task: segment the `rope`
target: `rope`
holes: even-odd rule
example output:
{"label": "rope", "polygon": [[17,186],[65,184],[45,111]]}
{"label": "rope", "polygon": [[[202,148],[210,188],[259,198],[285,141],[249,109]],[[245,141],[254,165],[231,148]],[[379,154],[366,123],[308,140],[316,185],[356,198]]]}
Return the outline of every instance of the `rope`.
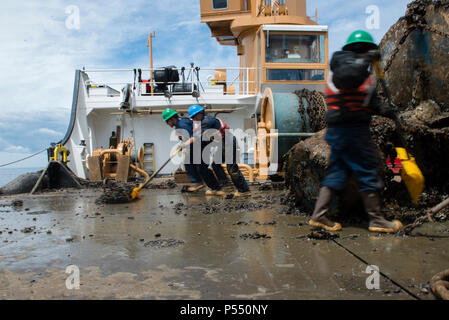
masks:
{"label": "rope", "polygon": [[26,160],[35,156],[47,150],[47,148],[44,149],[32,155],[26,157],[22,159],[17,160],[12,162],[0,165],[0,169],[1,167],[5,167],[22,161]]}
{"label": "rope", "polygon": [[449,300],[449,269],[448,269],[436,275],[431,279],[431,287],[432,291],[436,297],[445,300]]}

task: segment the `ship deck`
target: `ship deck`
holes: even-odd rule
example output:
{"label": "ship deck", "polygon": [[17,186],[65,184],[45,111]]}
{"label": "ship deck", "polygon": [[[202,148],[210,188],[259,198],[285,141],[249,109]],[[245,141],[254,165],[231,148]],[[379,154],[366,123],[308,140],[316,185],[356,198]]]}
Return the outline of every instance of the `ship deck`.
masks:
{"label": "ship deck", "polygon": [[[0,299],[290,299],[435,299],[427,286],[432,276],[448,267],[447,246],[449,235],[449,223],[426,224],[415,231],[418,235],[402,238],[391,235],[372,235],[362,226],[346,226],[335,240],[309,240],[307,236],[311,230],[305,217],[285,214],[285,207],[279,203],[284,191],[255,191],[251,198],[242,200],[224,200],[206,197],[202,194],[182,194],[178,189],[156,190],[145,190],[140,199],[132,203],[115,205],[99,205],[94,202],[102,194],[100,190],[68,190],[29,196],[4,197],[0,199]],[[70,276],[65,271],[70,264],[80,268],[80,289],[67,290],[66,279]],[[377,265],[380,270],[380,289],[367,289],[366,282],[370,274],[366,273],[367,265]],[[7,206],[14,199],[23,200],[23,206],[13,207]],[[244,237],[255,232],[271,238]]]}

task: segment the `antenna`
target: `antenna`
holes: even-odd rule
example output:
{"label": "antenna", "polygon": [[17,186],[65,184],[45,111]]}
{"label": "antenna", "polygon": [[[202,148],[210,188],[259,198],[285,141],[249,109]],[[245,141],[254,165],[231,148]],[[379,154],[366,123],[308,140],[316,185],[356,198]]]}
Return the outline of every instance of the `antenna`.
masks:
{"label": "antenna", "polygon": [[155,32],[154,30],[152,34],[150,31],[147,44],[148,48],[149,46],[150,64],[150,76],[151,92],[151,96],[155,95],[154,94],[153,74],[153,60],[152,43],[152,39],[155,38]]}

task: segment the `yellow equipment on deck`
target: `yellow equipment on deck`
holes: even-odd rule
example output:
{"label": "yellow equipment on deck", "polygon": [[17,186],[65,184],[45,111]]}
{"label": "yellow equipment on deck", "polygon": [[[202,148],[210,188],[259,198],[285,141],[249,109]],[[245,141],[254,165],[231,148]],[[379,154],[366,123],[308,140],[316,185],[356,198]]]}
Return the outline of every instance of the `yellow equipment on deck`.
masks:
{"label": "yellow equipment on deck", "polygon": [[89,171],[89,179],[93,181],[100,181],[106,178],[113,178],[123,182],[127,182],[129,177],[133,176],[136,172],[147,180],[149,179],[148,173],[141,169],[143,168],[144,152],[143,147],[138,150],[137,154],[133,153],[134,147],[134,140],[131,138],[120,142],[116,148],[111,147],[110,149],[97,149],[93,151],[92,155],[88,157]]}
{"label": "yellow equipment on deck", "polygon": [[153,173],[151,177],[148,178],[144,184],[141,184],[137,187],[133,189],[130,196],[131,200],[138,198],[142,191],[153,179],[178,153],[182,150],[182,148],[178,148],[170,157],[157,171]]}
{"label": "yellow equipment on deck", "polygon": [[[56,161],[60,161],[63,163],[67,163],[68,150],[67,150],[60,142],[54,150],[54,155],[48,160],[52,161],[52,160]],[[62,159],[59,159],[59,155],[61,154],[62,155]]]}
{"label": "yellow equipment on deck", "polygon": [[[420,196],[424,188],[424,177],[416,162],[415,158],[406,151],[405,146],[405,142],[401,134],[399,132],[400,139],[402,140],[403,148],[396,148],[397,157],[401,160],[403,168],[401,171],[401,177],[405,184],[413,203],[417,204]],[[385,77],[384,73],[380,70],[379,60],[374,60],[373,65],[374,69],[380,81],[385,94],[386,94],[389,104],[393,106],[390,92],[387,86],[385,81]],[[396,126],[397,130],[400,130],[401,126],[397,117],[394,119]]]}
{"label": "yellow equipment on deck", "polygon": [[424,178],[421,171],[416,163],[415,158],[408,154],[405,148],[395,148],[397,153],[397,157],[401,160],[402,164],[401,177],[405,184],[412,200],[414,204],[417,204],[420,196],[424,188]]}

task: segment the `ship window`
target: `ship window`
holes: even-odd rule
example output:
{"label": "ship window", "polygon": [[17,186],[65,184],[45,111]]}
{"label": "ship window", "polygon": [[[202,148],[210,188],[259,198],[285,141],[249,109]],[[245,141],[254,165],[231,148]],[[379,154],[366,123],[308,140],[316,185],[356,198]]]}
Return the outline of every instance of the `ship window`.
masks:
{"label": "ship window", "polygon": [[215,10],[220,10],[227,9],[228,7],[228,0],[212,0],[213,8]]}
{"label": "ship window", "polygon": [[321,69],[267,69],[267,80],[270,81],[324,81],[325,72]]}
{"label": "ship window", "polygon": [[266,43],[266,62],[273,63],[325,63],[324,36],[320,35],[280,34],[266,33],[267,40]]}

